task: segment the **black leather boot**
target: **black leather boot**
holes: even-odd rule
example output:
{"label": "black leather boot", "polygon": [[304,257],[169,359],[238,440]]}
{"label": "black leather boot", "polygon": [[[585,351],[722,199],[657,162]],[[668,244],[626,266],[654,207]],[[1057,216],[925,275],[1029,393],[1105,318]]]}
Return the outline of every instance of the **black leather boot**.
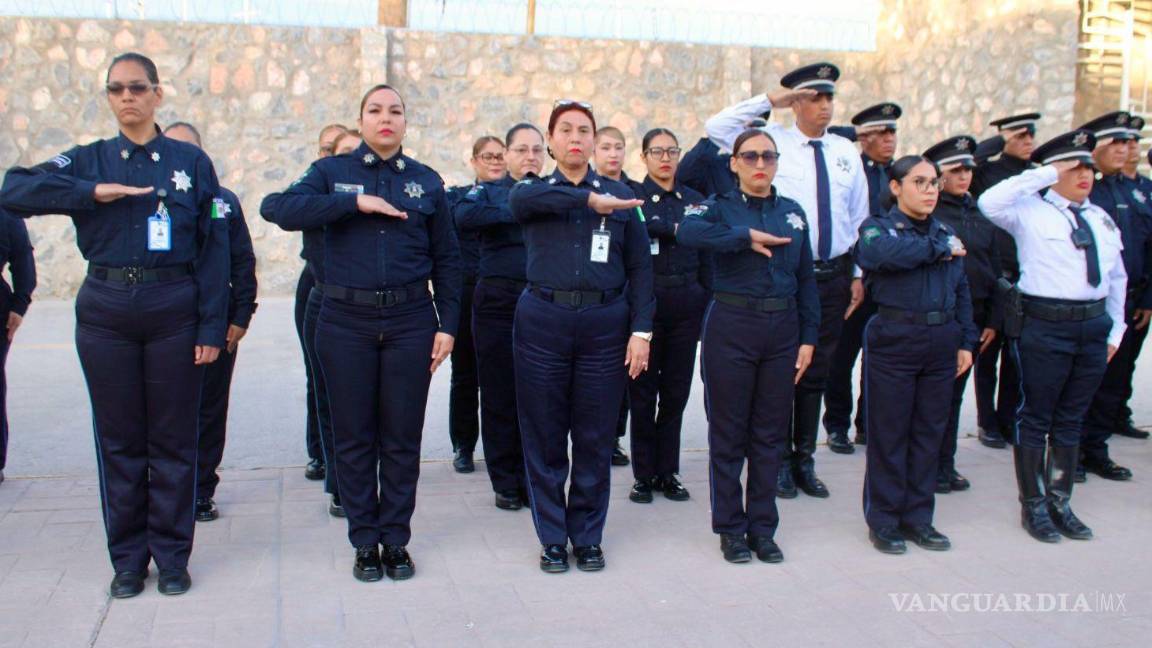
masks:
{"label": "black leather boot", "polygon": [[1023,528],[1034,538],[1042,542],[1051,543],[1059,541],[1060,535],[1049,514],[1045,489],[1044,462],[1045,448],[1032,448],[1015,445],[1013,449],[1014,460],[1020,500],[1022,507],[1021,518]]}
{"label": "black leather boot", "polygon": [[1069,447],[1050,447],[1047,464],[1047,499],[1049,515],[1059,533],[1071,539],[1083,540],[1092,539],[1092,530],[1081,522],[1070,508],[1070,499],[1072,494],[1075,468],[1079,451],[1078,445]]}

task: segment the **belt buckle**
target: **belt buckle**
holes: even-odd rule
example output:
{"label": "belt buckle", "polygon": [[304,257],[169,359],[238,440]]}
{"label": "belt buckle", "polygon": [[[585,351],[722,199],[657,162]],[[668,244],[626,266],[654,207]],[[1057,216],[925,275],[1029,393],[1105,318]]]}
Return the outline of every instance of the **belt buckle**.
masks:
{"label": "belt buckle", "polygon": [[570,293],[570,299],[569,297],[570,306],[574,307],[578,307],[582,305],[583,301],[583,292],[577,290]]}
{"label": "belt buckle", "polygon": [[385,291],[377,291],[376,294],[378,307],[390,307],[394,306],[398,303],[395,291],[389,290]]}
{"label": "belt buckle", "polygon": [[126,284],[131,285],[137,284],[143,282],[143,267],[127,267],[123,268],[124,274],[124,280]]}
{"label": "belt buckle", "polygon": [[925,317],[926,324],[931,325],[939,325],[943,323],[943,313],[937,311],[927,313]]}

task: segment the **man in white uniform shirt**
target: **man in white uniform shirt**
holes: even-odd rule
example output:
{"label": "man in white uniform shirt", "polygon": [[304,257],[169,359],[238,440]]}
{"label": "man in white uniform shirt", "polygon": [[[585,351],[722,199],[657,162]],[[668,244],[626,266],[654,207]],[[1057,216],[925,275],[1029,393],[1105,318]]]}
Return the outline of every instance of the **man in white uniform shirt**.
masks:
{"label": "man in white uniform shirt", "polygon": [[983,214],[1014,237],[1018,252],[1023,321],[1018,339],[1011,341],[1024,390],[1013,433],[1015,462],[1024,529],[1037,540],[1054,543],[1062,536],[1086,541],[1093,533],[1069,508],[1082,424],[1093,396],[1126,330],[1124,311],[1127,283],[1120,232],[1108,214],[1088,200],[1094,182],[1093,151],[1096,137],[1088,131],[1080,130],[1059,136],[1036,149],[1031,160],[1042,165],[990,187],[977,201]]}
{"label": "man in white uniform shirt", "polygon": [[796,387],[791,437],[786,446],[777,486],[779,497],[796,497],[796,486],[812,497],[829,497],[828,488],[815,476],[813,456],[820,422],[820,409],[830,362],[845,319],[861,303],[864,289],[850,257],[860,224],[869,216],[869,198],[867,182],[859,155],[853,142],[827,131],[833,115],[835,83],[839,77],[839,69],[830,63],[819,63],[796,69],[780,79],[784,90],[756,96],[725,109],[706,122],[707,136],[723,151],[729,151],[748,121],[778,108],[792,107],[797,122],[789,128],[773,122],[763,128],[775,139],[780,155],[774,186],[778,193],[799,202],[807,215],[821,305],[820,335],[812,363]]}

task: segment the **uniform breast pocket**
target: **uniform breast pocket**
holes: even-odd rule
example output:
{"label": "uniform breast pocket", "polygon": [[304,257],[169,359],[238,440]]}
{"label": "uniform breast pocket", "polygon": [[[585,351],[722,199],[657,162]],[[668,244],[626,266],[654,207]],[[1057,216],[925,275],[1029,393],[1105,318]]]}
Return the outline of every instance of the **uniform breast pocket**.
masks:
{"label": "uniform breast pocket", "polygon": [[427,228],[430,221],[435,215],[436,211],[435,205],[431,199],[427,197],[414,198],[405,196],[400,199],[396,206],[407,214],[407,219],[403,223],[402,229],[415,239],[425,242],[429,239]]}

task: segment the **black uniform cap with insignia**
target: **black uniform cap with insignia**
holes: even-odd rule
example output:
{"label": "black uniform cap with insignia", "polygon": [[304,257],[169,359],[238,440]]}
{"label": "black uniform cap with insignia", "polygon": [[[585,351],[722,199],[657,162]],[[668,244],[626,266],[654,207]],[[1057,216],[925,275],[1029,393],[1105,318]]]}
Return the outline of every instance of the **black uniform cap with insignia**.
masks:
{"label": "black uniform cap with insignia", "polygon": [[1145,119],[1139,116],[1132,115],[1129,121],[1129,129],[1134,139],[1138,140],[1143,138],[1142,132],[1145,126]]}
{"label": "black uniform cap with insignia", "polygon": [[860,132],[876,130],[885,131],[889,130],[896,131],[897,120],[902,116],[902,108],[894,103],[886,102],[872,106],[861,111],[852,117],[851,121]]}
{"label": "black uniform cap with insignia", "polygon": [[968,168],[975,167],[974,153],[976,148],[976,139],[967,135],[960,135],[943,140],[924,151],[923,156],[935,163],[938,167],[947,168],[958,165]]}
{"label": "black uniform cap with insignia", "polygon": [[1080,126],[1079,129],[1090,131],[1095,135],[1097,144],[1102,145],[1107,144],[1114,140],[1126,141],[1135,138],[1130,129],[1131,114],[1126,111],[1113,111],[1098,117]]}
{"label": "black uniform cap with insignia", "polygon": [[819,93],[833,94],[835,90],[835,84],[841,74],[838,67],[830,63],[822,62],[805,66],[792,71],[782,77],[781,83],[783,87],[795,90],[806,89],[812,89]]}
{"label": "black uniform cap with insignia", "polygon": [[989,125],[997,128],[999,132],[1013,131],[1021,129],[1027,129],[1030,134],[1035,135],[1036,129],[1036,123],[1041,117],[1041,113],[1033,112],[1005,117],[989,122]]}
{"label": "black uniform cap with insignia", "polygon": [[1031,157],[1032,161],[1042,165],[1064,160],[1073,160],[1089,166],[1093,166],[1093,159],[1091,154],[1096,144],[1096,136],[1088,130],[1078,129],[1055,137],[1036,148]]}

